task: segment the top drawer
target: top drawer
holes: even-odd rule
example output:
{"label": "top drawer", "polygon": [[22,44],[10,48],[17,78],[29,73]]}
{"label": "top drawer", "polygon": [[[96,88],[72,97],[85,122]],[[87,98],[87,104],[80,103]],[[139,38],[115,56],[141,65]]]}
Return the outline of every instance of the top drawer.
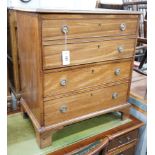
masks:
{"label": "top drawer", "polygon": [[43,41],[48,40],[64,40],[64,32],[63,34],[62,29],[65,25],[67,28],[67,38],[70,39],[81,38],[110,36],[125,35],[129,35],[136,34],[137,30],[137,16],[134,17],[136,18],[130,18],[130,16],[128,16],[122,15],[122,17],[118,15],[102,15],[94,16],[97,18],[93,18],[90,14],[90,18],[89,16],[82,15],[81,19],[76,17],[79,17],[74,16],[70,18],[64,16],[64,19],[59,18],[60,14],[57,19],[51,19],[54,17],[50,16],[49,15],[48,19],[43,19],[42,22],[42,35]]}

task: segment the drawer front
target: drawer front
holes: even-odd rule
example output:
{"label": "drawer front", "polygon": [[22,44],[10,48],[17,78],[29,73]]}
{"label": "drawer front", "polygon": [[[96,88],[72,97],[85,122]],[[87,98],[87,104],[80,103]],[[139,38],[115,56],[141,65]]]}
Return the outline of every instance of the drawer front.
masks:
{"label": "drawer front", "polygon": [[126,84],[122,84],[104,88],[84,93],[74,95],[70,95],[70,96],[57,99],[51,100],[44,102],[44,114],[45,126],[58,123],[62,122],[88,114],[99,111],[109,108],[116,107],[114,106],[125,104],[127,100],[128,84],[127,82]]}
{"label": "drawer front", "polygon": [[120,146],[131,142],[132,141],[137,139],[138,137],[138,130],[134,130],[134,131],[128,133],[114,139],[109,143],[108,150],[114,149]]}
{"label": "drawer front", "polygon": [[95,37],[108,36],[125,35],[129,35],[136,34],[137,30],[137,18],[134,19],[126,18],[121,19],[116,17],[112,18],[94,19],[85,19],[87,18],[79,19],[74,19],[54,20],[49,20],[51,19],[45,20],[47,19],[42,20],[42,37],[43,41],[48,40],[64,40],[64,32],[62,31],[66,30],[68,39],[82,38]]}
{"label": "drawer front", "polygon": [[[83,64],[97,62],[110,60],[121,59],[126,58],[133,57],[135,44],[135,39],[120,39],[116,40],[112,40],[97,42],[80,43],[74,44],[76,43],[69,44],[68,43],[67,48],[70,52],[70,64],[66,66],[69,66]],[[64,45],[51,45],[49,46],[43,46],[43,68],[46,69],[62,67],[66,67],[63,65],[62,58],[62,51],[64,51]]]}
{"label": "drawer front", "polygon": [[121,147],[119,147],[114,150],[107,153],[106,155],[135,155],[135,151],[136,143],[138,141],[135,141],[126,145],[124,145]]}
{"label": "drawer front", "polygon": [[116,154],[117,155],[135,155],[135,146],[132,147],[120,153]]}
{"label": "drawer front", "polygon": [[77,91],[100,85],[104,85],[104,84],[113,82],[118,81],[127,81],[130,79],[130,75],[131,65],[132,64],[131,60],[127,60],[129,61],[115,62],[107,64],[101,63],[96,65],[92,65],[80,68],[64,70],[58,72],[48,73],[44,74],[44,97],[53,96],[60,94],[63,94],[69,92]]}

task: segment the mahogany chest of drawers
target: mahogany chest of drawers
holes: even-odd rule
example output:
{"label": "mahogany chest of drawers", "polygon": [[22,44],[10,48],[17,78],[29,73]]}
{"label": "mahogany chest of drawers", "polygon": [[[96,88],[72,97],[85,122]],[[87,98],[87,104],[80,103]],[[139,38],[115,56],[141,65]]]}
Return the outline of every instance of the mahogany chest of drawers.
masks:
{"label": "mahogany chest of drawers", "polygon": [[131,13],[122,11],[63,11],[40,10],[27,12],[17,10],[17,17],[18,42],[21,82],[22,96],[21,103],[23,110],[28,114],[32,121],[36,131],[37,140],[41,148],[51,144],[51,132],[54,132],[66,125],[113,111],[121,111],[122,113],[128,110],[129,104],[127,103],[131,80],[131,75],[138,28],[139,14],[135,12]]}

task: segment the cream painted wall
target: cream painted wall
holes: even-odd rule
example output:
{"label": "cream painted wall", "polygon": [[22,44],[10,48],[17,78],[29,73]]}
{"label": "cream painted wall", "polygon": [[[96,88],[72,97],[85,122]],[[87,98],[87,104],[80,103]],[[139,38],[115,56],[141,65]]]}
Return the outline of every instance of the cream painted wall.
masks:
{"label": "cream painted wall", "polygon": [[21,2],[21,0],[8,0],[8,7],[16,7],[33,8],[42,8],[59,9],[71,9],[71,10],[73,9],[77,10],[82,9],[87,10],[94,9],[96,5],[96,0],[31,0],[30,2],[26,3]]}
{"label": "cream painted wall", "polygon": [[122,4],[122,0],[100,0],[101,3],[112,4],[110,3],[115,4]]}

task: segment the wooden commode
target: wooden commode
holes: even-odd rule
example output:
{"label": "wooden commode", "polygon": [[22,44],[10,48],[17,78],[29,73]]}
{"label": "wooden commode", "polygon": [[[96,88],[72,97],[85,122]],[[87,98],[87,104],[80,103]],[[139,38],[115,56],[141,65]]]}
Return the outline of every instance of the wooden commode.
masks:
{"label": "wooden commode", "polygon": [[27,113],[32,121],[35,129],[38,143],[41,148],[51,145],[52,140],[51,133],[60,129],[67,125],[93,117],[106,113],[114,111],[119,111],[126,115],[129,109],[130,104],[127,103],[130,87],[133,61],[139,22],[139,13],[136,12],[99,10],[89,11],[59,11],[39,9],[35,10],[21,10],[17,8],[17,21],[19,58],[22,95],[21,103],[23,112]]}

